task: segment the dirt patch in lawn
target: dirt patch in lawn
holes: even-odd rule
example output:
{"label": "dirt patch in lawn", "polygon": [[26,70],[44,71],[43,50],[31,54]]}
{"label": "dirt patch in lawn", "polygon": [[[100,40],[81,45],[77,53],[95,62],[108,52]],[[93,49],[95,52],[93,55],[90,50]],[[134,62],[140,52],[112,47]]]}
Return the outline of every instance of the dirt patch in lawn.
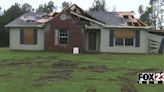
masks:
{"label": "dirt patch in lawn", "polygon": [[16,66],[14,67],[19,66],[25,64],[26,65],[30,68],[34,67],[33,66],[33,64],[31,63],[36,62],[41,65],[42,63],[51,61],[56,60],[56,57],[55,56],[43,57],[39,56],[37,57],[31,58],[27,58],[20,60],[9,59],[7,60],[3,60],[3,63],[0,64],[0,67],[5,67],[12,66]]}
{"label": "dirt patch in lawn", "polygon": [[85,91],[87,92],[97,92],[95,88],[90,88]]}
{"label": "dirt patch in lawn", "polygon": [[94,66],[83,67],[80,69],[87,70],[93,72],[103,73],[108,71],[108,68],[106,66],[102,65],[98,65]]}
{"label": "dirt patch in lawn", "polygon": [[54,82],[64,80],[68,80],[69,79],[71,74],[75,69],[78,64],[78,63],[70,61],[60,61],[56,63],[51,66],[49,70],[51,75],[52,75],[54,76],[50,76],[42,77],[35,81],[37,82],[34,84],[35,86],[42,85],[48,82]]}
{"label": "dirt patch in lawn", "polygon": [[121,92],[138,92],[136,87],[131,83],[126,82],[124,83],[123,84],[121,88]]}
{"label": "dirt patch in lawn", "polygon": [[[108,78],[108,81],[111,81],[109,82],[114,81],[120,81],[124,80],[128,82],[135,82],[137,81],[131,78],[133,76],[137,76],[137,73],[148,72],[156,72],[159,70],[155,68],[141,69],[134,69],[122,68],[122,70],[126,70],[128,72],[122,75],[123,76],[118,76],[115,78]],[[113,70],[113,71],[118,69],[111,69],[109,70]]]}
{"label": "dirt patch in lawn", "polygon": [[7,77],[11,75],[13,73],[0,73],[0,77]]}
{"label": "dirt patch in lawn", "polygon": [[29,61],[35,61],[39,63],[43,63],[49,61],[56,60],[58,58],[56,56],[52,56],[44,57],[39,56],[34,58],[33,58]]}
{"label": "dirt patch in lawn", "polygon": [[0,64],[0,67],[10,67],[11,66],[16,67],[24,64],[31,68],[32,67],[33,67],[32,63],[30,62],[25,61],[19,62],[21,61],[17,62],[19,61],[13,61],[9,63]]}
{"label": "dirt patch in lawn", "polygon": [[19,66],[23,64],[24,64],[31,68],[32,67],[33,67],[32,63],[30,62],[25,61],[21,62],[12,62],[5,65],[8,66]]}
{"label": "dirt patch in lawn", "polygon": [[125,75],[132,75],[136,74],[137,76],[137,73],[150,72],[158,72],[159,69],[155,68],[149,68],[145,69],[137,69],[129,70],[129,72],[124,74]]}

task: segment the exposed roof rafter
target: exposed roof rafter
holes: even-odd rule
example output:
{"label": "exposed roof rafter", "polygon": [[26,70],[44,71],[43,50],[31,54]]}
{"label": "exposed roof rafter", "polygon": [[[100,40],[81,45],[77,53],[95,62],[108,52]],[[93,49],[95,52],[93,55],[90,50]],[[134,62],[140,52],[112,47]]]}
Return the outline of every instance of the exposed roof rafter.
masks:
{"label": "exposed roof rafter", "polygon": [[98,24],[102,26],[106,25],[98,21],[91,19],[87,17],[83,16],[71,11],[70,13],[76,16],[90,21]]}

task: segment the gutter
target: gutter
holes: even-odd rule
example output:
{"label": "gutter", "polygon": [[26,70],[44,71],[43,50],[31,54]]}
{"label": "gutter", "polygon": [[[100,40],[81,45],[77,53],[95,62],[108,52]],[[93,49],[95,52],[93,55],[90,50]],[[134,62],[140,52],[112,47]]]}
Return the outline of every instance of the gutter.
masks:
{"label": "gutter", "polygon": [[107,28],[115,28],[122,29],[120,28],[131,29],[151,29],[153,27],[149,26],[145,27],[135,26],[118,26],[110,25],[106,25],[102,27]]}
{"label": "gutter", "polygon": [[31,25],[20,25],[22,26],[17,25],[13,26],[6,25],[4,26],[8,28],[12,28],[23,27],[37,27],[40,28],[45,26],[43,25],[39,25],[35,26]]}

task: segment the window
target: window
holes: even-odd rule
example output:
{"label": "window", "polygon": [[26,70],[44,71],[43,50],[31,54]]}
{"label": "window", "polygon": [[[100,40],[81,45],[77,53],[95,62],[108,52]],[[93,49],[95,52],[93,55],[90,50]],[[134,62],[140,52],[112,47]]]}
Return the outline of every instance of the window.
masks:
{"label": "window", "polygon": [[136,31],[132,31],[128,30],[127,31],[121,30],[115,30],[114,33],[114,40],[115,38],[114,42],[115,46],[134,46],[135,32]]}
{"label": "window", "polygon": [[119,45],[122,46],[124,45],[124,39],[122,38],[115,38],[115,45]]}
{"label": "window", "polygon": [[26,28],[24,29],[20,29],[20,44],[37,44],[37,29],[30,28]]}
{"label": "window", "polygon": [[125,38],[125,46],[134,46],[134,39],[132,38]]}
{"label": "window", "polygon": [[68,30],[66,29],[60,29],[59,32],[59,44],[68,44]]}

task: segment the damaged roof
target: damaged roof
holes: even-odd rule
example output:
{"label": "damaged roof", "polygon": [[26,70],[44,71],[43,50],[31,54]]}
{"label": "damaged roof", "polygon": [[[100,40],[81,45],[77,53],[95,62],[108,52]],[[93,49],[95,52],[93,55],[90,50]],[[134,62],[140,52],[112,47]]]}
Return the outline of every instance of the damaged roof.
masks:
{"label": "damaged roof", "polygon": [[[22,15],[22,16],[16,19],[9,23],[10,24],[5,25],[5,27],[44,27],[45,24],[53,18],[53,14],[51,13],[52,14],[42,13],[41,12],[39,13],[29,12]],[[56,14],[55,12],[54,14]]]}
{"label": "damaged roof", "polygon": [[[82,9],[75,4],[68,8],[69,11],[70,9],[70,13],[78,17],[80,17],[87,20],[97,23],[101,25],[103,25],[103,27],[109,27],[107,26],[114,27],[146,27],[147,25],[140,20],[135,18],[134,16],[134,12],[133,11],[131,12],[95,12],[97,11],[91,12],[87,12]],[[48,13],[50,14],[44,13],[40,13],[28,12],[30,13],[26,13],[20,17],[11,22],[4,27],[44,27],[45,24],[54,18],[54,16],[58,15],[60,14],[56,12]]]}
{"label": "damaged roof", "polygon": [[93,17],[103,22],[105,22],[106,25],[117,26],[148,26],[139,20],[135,18],[134,19],[134,15],[133,12],[99,12],[93,11],[95,12],[88,12],[88,14],[89,14]]}

